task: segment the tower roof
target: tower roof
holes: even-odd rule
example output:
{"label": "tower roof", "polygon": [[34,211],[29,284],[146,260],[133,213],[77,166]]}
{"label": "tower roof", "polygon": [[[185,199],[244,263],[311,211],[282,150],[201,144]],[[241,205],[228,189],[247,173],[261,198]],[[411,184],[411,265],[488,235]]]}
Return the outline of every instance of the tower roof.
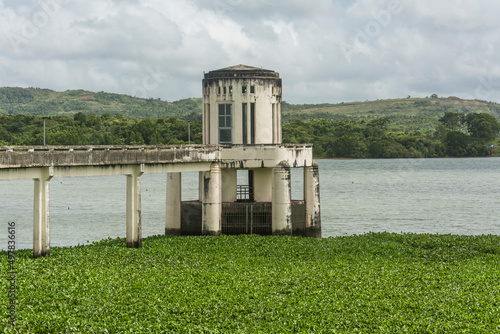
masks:
{"label": "tower roof", "polygon": [[279,78],[279,73],[271,70],[240,64],[238,65],[232,66],[215,70],[209,72],[204,75],[205,79],[212,78],[223,78],[246,77],[258,77],[275,78]]}

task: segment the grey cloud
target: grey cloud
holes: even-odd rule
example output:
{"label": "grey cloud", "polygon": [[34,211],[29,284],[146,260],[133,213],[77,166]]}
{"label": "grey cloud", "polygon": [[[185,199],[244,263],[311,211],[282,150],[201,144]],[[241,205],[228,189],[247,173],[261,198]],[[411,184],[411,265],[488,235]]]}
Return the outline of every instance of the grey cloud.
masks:
{"label": "grey cloud", "polygon": [[[2,25],[0,32],[0,85],[35,86],[60,90],[80,88],[96,91],[100,90],[173,100],[201,95],[200,88],[203,71],[241,63],[275,69],[284,78],[284,98],[291,103],[334,102],[433,94],[458,95],[464,98],[475,98],[479,95],[500,99],[500,68],[495,65],[499,41],[500,22],[494,16],[500,11],[500,4],[492,0],[477,2],[451,0],[445,4],[429,0],[414,2],[400,1],[401,11],[385,15],[395,0],[322,0],[311,3],[295,0],[259,0],[253,1],[231,0],[203,1],[124,0],[80,1],[59,0],[29,1],[0,0],[0,18]],[[33,15],[40,12],[43,1],[57,1],[61,6],[53,15],[15,50],[12,46],[10,32],[22,37],[24,21],[33,23]],[[152,74],[161,79],[155,85],[147,83]],[[486,88],[476,92],[478,85]]]}

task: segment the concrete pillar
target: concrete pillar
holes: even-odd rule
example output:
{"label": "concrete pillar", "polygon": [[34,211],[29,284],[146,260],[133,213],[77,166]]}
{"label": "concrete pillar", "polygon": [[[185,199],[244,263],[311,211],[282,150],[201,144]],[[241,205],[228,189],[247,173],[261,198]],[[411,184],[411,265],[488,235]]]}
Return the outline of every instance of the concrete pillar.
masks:
{"label": "concrete pillar", "polygon": [[222,202],[237,202],[237,169],[221,169],[221,190]]}
{"label": "concrete pillar", "polygon": [[181,197],[182,193],[181,188],[181,172],[176,172],[174,173],[167,173],[166,203],[165,235],[181,235]]}
{"label": "concrete pillar", "polygon": [[132,173],[126,175],[127,180],[126,213],[126,242],[128,248],[142,248],[142,237],[141,214],[141,200],[140,177],[144,172],[144,165],[142,164],[134,167]]}
{"label": "concrete pillar", "polygon": [[205,172],[203,178],[203,187],[202,210],[202,235],[221,235],[221,215],[222,211],[221,200],[221,170],[219,164],[213,164],[210,172]]}
{"label": "concrete pillar", "polygon": [[320,201],[320,193],[319,168],[317,163],[314,160],[312,166],[304,168],[304,199],[306,206],[306,228],[305,235],[311,237],[316,237],[321,238],[321,224]]}
{"label": "concrete pillar", "polygon": [[50,256],[50,217],[49,213],[50,203],[49,197],[50,193],[50,181],[54,174],[53,167],[47,167],[45,168],[41,168],[40,176],[38,178],[34,178],[34,194],[33,225],[33,257],[38,258],[44,256]]}
{"label": "concrete pillar", "polygon": [[273,173],[273,168],[260,168],[254,170],[254,200],[257,202],[272,202]]}
{"label": "concrete pillar", "polygon": [[272,231],[273,235],[292,235],[292,220],[291,213],[292,215],[291,196],[291,187],[290,168],[287,162],[281,162],[278,167],[273,169],[272,205]]}
{"label": "concrete pillar", "polygon": [[198,199],[201,203],[203,199],[203,189],[204,177],[205,173],[204,171],[200,171],[198,180],[199,184],[198,190],[199,194],[199,195]]}

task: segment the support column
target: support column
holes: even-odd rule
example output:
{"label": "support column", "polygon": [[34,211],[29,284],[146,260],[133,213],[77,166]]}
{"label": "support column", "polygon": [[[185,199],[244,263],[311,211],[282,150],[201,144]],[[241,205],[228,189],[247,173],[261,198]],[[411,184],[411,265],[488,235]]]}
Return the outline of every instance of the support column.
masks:
{"label": "support column", "polygon": [[291,187],[290,168],[287,162],[281,162],[277,167],[273,169],[272,205],[272,231],[273,235],[292,235],[292,220],[291,213],[292,215],[291,196]]}
{"label": "support column", "polygon": [[204,178],[205,172],[204,171],[200,171],[199,173],[198,184],[198,190],[199,194],[198,199],[201,203],[203,201],[203,197],[204,189],[203,191]]}
{"label": "support column", "polygon": [[254,190],[254,200],[257,202],[272,202],[273,175],[273,168],[259,168],[254,170],[254,184],[253,182]]}
{"label": "support column", "polygon": [[314,237],[321,238],[321,224],[320,201],[320,193],[319,168],[317,163],[313,160],[312,166],[304,168],[304,199],[306,207],[306,228],[305,235],[309,237]]}
{"label": "support column", "polygon": [[221,170],[219,164],[213,164],[210,172],[204,172],[203,181],[202,214],[202,235],[213,235],[217,236],[221,234],[221,215],[222,211],[221,198]]}
{"label": "support column", "polygon": [[221,192],[222,202],[237,202],[237,169],[221,169]]}
{"label": "support column", "polygon": [[40,177],[36,178],[33,178],[34,182],[34,198],[33,221],[33,257],[38,258],[44,256],[50,256],[50,214],[49,216],[50,201],[49,197],[50,193],[50,181],[54,174],[53,167],[44,167],[46,168],[41,168]]}
{"label": "support column", "polygon": [[181,172],[176,172],[174,173],[167,173],[166,204],[166,212],[165,231],[165,235],[181,235],[181,197],[182,193],[181,188]]}
{"label": "support column", "polygon": [[128,248],[142,248],[142,237],[141,214],[141,200],[140,177],[144,172],[144,165],[133,166],[133,173],[125,175],[127,179],[126,214],[126,242]]}

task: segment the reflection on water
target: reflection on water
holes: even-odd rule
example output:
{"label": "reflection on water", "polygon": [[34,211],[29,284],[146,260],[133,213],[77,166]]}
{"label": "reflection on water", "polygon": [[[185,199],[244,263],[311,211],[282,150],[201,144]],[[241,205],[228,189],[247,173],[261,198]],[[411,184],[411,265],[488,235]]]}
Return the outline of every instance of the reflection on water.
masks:
{"label": "reflection on water", "polygon": [[[385,231],[398,232],[470,234],[500,234],[500,224],[496,214],[500,205],[500,158],[483,159],[406,159],[384,160],[317,160],[320,167],[322,225],[323,237]],[[109,237],[125,237],[125,199],[126,176],[107,176],[82,178],[56,178],[51,181],[51,246],[63,246],[81,244]],[[5,233],[0,233],[0,249],[7,249],[7,222],[16,221],[17,249],[32,247],[32,232],[33,180],[17,180],[13,181],[0,181],[0,224]],[[141,179],[143,236],[164,234],[166,188],[166,176],[162,174],[144,174]],[[198,198],[198,173],[183,173],[183,201]],[[302,199],[302,169],[292,169],[293,199]]]}

